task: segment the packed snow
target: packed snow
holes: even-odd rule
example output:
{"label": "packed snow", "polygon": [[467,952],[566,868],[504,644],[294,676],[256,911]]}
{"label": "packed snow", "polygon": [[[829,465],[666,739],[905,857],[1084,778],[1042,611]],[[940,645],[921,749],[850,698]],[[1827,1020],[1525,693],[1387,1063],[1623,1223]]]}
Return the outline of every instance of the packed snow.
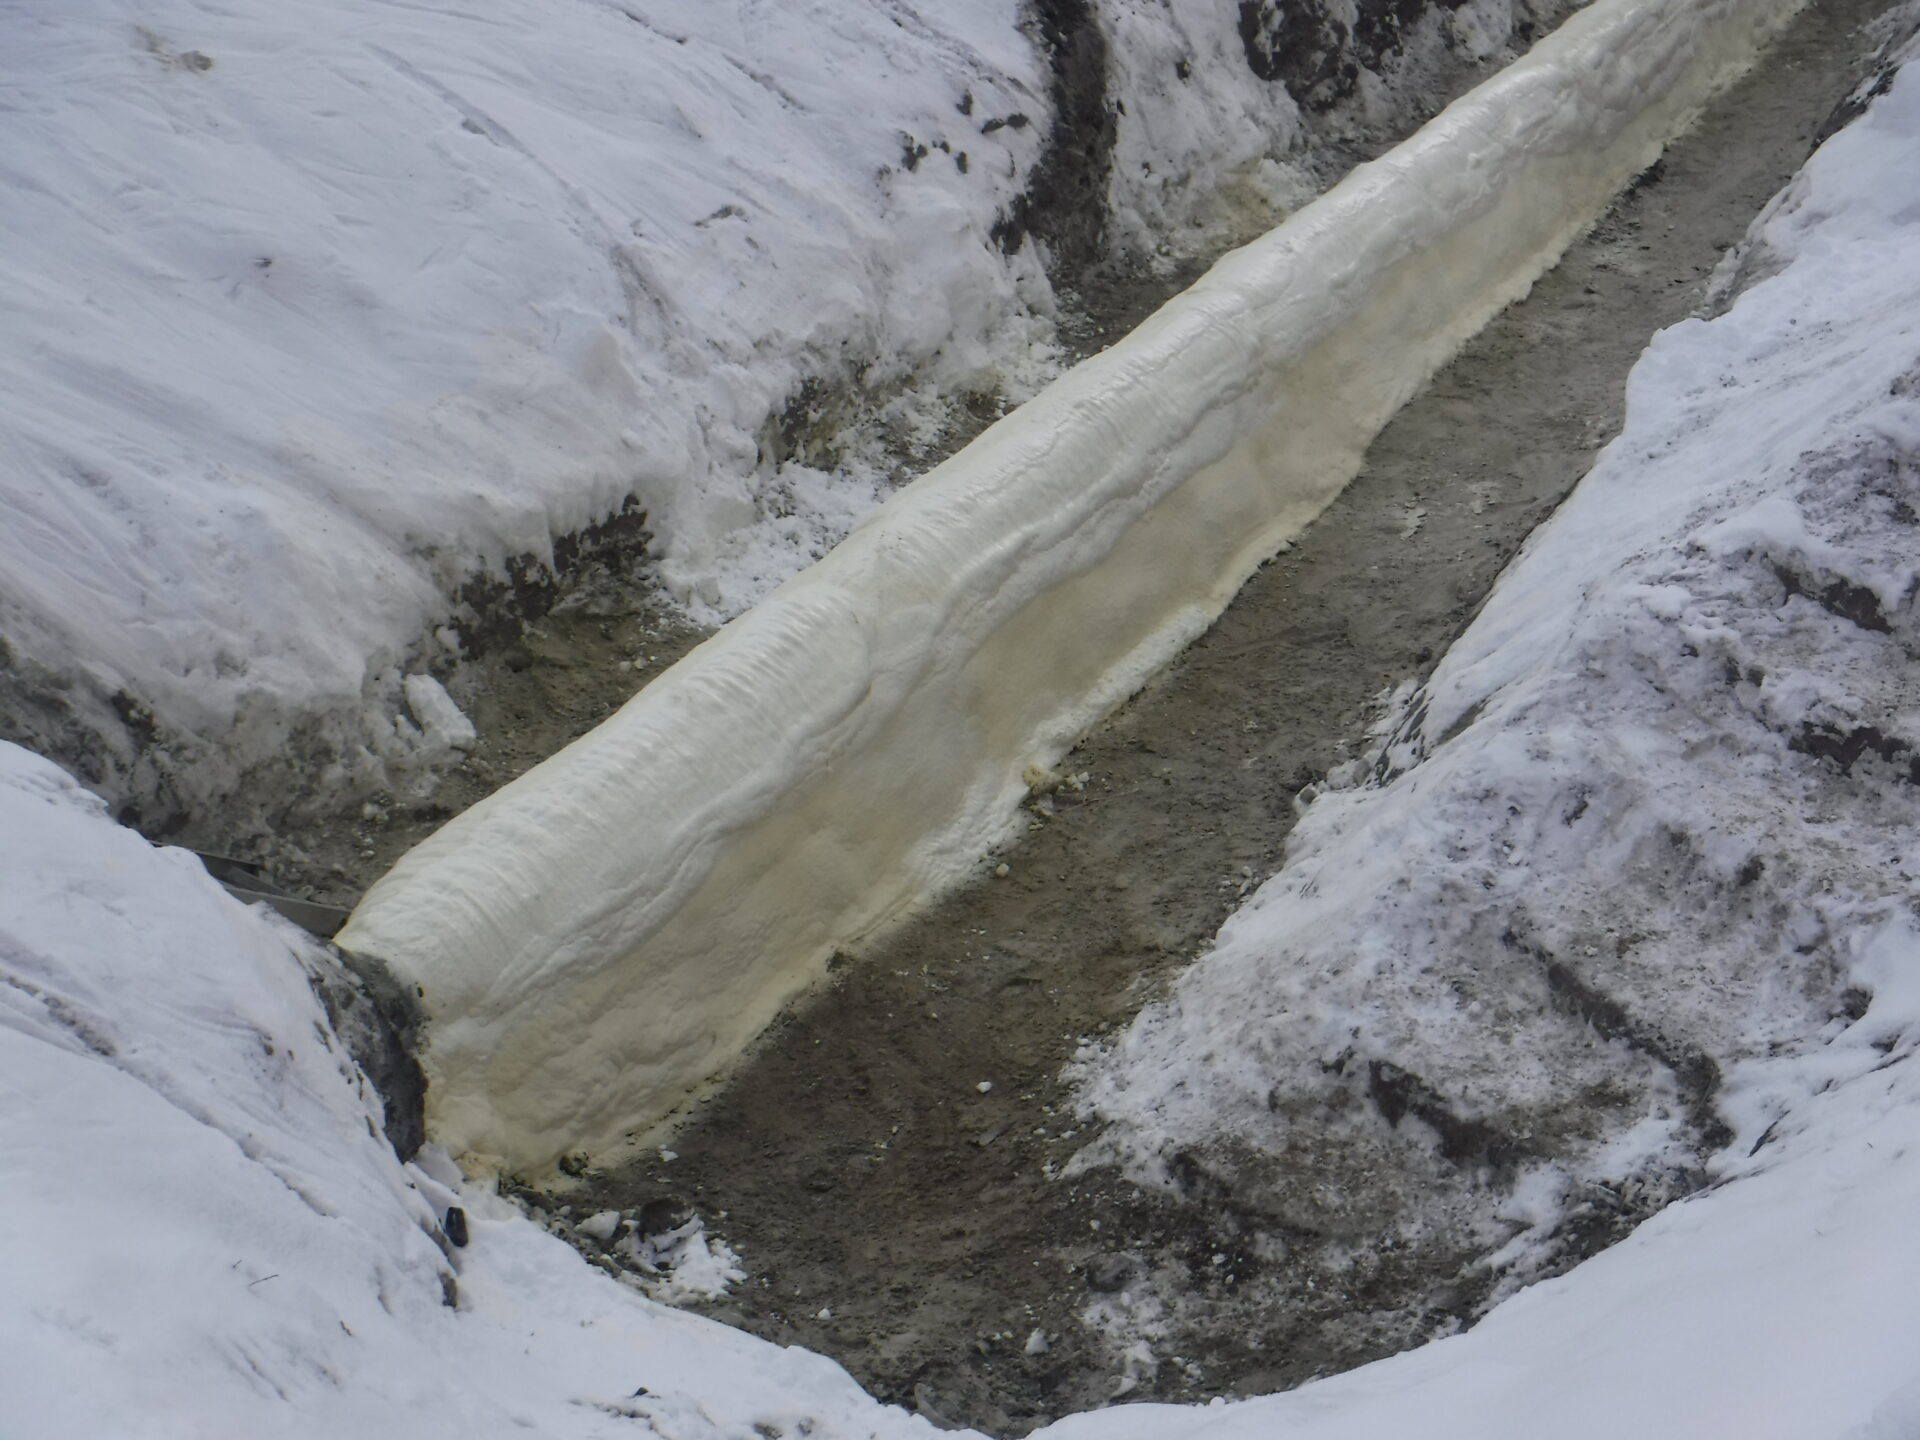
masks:
{"label": "packed snow", "polygon": [[[157,849],[104,817],[102,804],[48,762],[0,744],[0,1203],[0,1432],[18,1439],[266,1434],[627,1436],[742,1437],[775,1433],[865,1437],[928,1432],[924,1423],[874,1405],[836,1365],[655,1304],[594,1268],[506,1202],[470,1185],[440,1156],[403,1167],[378,1132],[382,1108],[334,1035],[310,979],[338,966],[310,939],[264,910],[240,907],[186,851]],[[649,1244],[661,1294],[712,1293],[740,1275],[729,1252],[706,1241],[697,1220]],[[456,1250],[442,1237],[447,1208],[457,1202],[468,1216],[469,1245]],[[706,1258],[675,1264],[695,1244]]]}
{"label": "packed snow", "polygon": [[1016,831],[1030,768],[1047,766],[1208,626],[1247,577],[1356,475],[1371,438],[1471,335],[1534,282],[1794,8],[1790,0],[1603,0],[1270,234],[1228,256],[1132,334],[1069,372],[950,460],[896,494],[830,554],[704,643],[593,731],[428,836],[367,893],[338,939],[422,988],[431,1025],[426,1055],[432,1121],[451,1150],[538,1174],[572,1151],[599,1157],[649,1142],[658,1123],[723,1070],[844,946],[974,874],[981,853]]}

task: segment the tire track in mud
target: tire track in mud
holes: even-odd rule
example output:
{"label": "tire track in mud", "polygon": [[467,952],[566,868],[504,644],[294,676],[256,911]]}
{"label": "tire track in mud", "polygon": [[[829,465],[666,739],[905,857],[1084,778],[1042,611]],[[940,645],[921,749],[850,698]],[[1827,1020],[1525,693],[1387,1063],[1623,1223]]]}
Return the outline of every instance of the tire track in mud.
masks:
{"label": "tire track in mud", "polygon": [[[1247,1215],[1193,1173],[1184,1198],[1141,1192],[1111,1173],[1052,1179],[1083,1141],[1057,1073],[1081,1039],[1122,1024],[1197,953],[1243,894],[1277,868],[1297,792],[1358,751],[1377,695],[1425,673],[1473,614],[1501,568],[1621,425],[1624,378],[1651,333],[1693,311],[1719,258],[1816,145],[1865,63],[1858,27],[1886,7],[1864,0],[1813,4],[1766,60],[1629,192],[1530,297],[1497,320],[1374,443],[1363,475],[1299,540],[1252,579],[1217,625],[1062,763],[1070,783],[1036,798],[1026,838],[982,863],[980,880],[878,943],[841,958],[833,985],[784,1018],[672,1140],[677,1159],[649,1158],[535,1203],[584,1215],[671,1197],[692,1204],[739,1249],[750,1278],[708,1312],[760,1335],[831,1354],[882,1398],[1005,1435],[1115,1398],[1184,1400],[1278,1389],[1396,1351],[1467,1321],[1482,1292],[1461,1278],[1467,1255],[1413,1249],[1365,1230],[1367,1176],[1343,1177],[1358,1198],[1340,1231],[1295,1215]],[[1124,1282],[1142,1252],[1187,1267],[1194,1310],[1213,1319],[1157,1344],[1157,1365],[1125,1354]],[[1584,1236],[1568,1263],[1620,1236],[1645,1214],[1628,1210]]]}

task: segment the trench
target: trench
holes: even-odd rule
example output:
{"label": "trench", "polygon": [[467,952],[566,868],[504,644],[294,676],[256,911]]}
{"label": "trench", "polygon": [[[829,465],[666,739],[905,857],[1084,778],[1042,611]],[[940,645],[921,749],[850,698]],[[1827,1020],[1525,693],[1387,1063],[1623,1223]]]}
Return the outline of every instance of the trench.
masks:
{"label": "trench", "polygon": [[[749,1277],[703,1310],[760,1336],[832,1355],[881,1399],[1003,1436],[1103,1403],[1265,1393],[1354,1366],[1470,1324],[1487,1295],[1468,1255],[1379,1235],[1289,1233],[1283,1217],[1250,1216],[1196,1170],[1162,1193],[1099,1170],[1056,1179],[1087,1138],[1059,1072],[1083,1040],[1120,1026],[1194,956],[1241,897],[1278,868],[1299,791],[1359,750],[1383,692],[1423,676],[1472,616],[1503,566],[1621,426],[1625,376],[1651,333],[1694,312],[1722,255],[1825,134],[1868,59],[1860,27],[1886,7],[1877,0],[1830,0],[1810,6],[1756,67],[1628,191],[1529,296],[1487,327],[1375,441],[1359,479],[1293,545],[1254,576],[1217,624],[1059,767],[1073,782],[1033,800],[1026,836],[982,865],[979,880],[879,941],[841,956],[828,986],[789,1011],[660,1152],[525,1199],[591,1252],[569,1220],[666,1200],[695,1209],[738,1250]],[[1144,1254],[1190,1275],[1188,1320],[1161,1333],[1151,1365],[1126,1357],[1125,1280]],[[1628,1209],[1567,1239],[1565,1266],[1620,1238],[1645,1212]]]}

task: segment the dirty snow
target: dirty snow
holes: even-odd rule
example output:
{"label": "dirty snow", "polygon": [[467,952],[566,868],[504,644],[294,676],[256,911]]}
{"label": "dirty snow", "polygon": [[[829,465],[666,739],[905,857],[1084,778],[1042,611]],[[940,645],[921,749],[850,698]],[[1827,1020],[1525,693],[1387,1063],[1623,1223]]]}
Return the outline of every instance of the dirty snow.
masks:
{"label": "dirty snow", "polygon": [[[1636,1293],[1673,1353],[1648,1328],[1629,1353],[1664,1377],[1653,1392],[1614,1394],[1596,1367],[1578,1431],[1616,1434],[1663,1403],[1738,1416],[1738,1423],[1662,1419],[1674,1433],[1845,1434],[1920,1369],[1888,1336],[1911,1330],[1914,1248],[1887,1226],[1913,1195],[1904,1153],[1919,1125],[1904,1062],[1920,1035],[1920,872],[1906,839],[1915,830],[1920,488],[1920,73],[1911,67],[1861,121],[1830,142],[1762,219],[1722,282],[1749,286],[1717,320],[1695,319],[1658,336],[1630,380],[1627,430],[1522,554],[1424,689],[1395,699],[1371,759],[1331,774],[1291,839],[1284,868],[1223,927],[1214,949],[1110,1047],[1085,1051],[1079,1070],[1087,1111],[1110,1127],[1090,1155],[1176,1187],[1208,1174],[1251,1213],[1477,1251],[1504,1293],[1559,1264],[1584,1226],[1708,1186],[1606,1258],[1509,1306],[1476,1333],[1375,1373],[1383,1396],[1419,1373],[1445,1376],[1419,1400],[1384,1402],[1327,1433],[1393,1433],[1384,1417],[1470,1394],[1475,1356],[1511,1374]],[[1375,1388],[1355,1377],[1271,1413],[1304,1417]],[[1319,1181],[1333,1154],[1381,1183],[1331,1194]],[[1624,1327],[1583,1339],[1572,1355],[1630,1343]],[[1911,1396],[1875,1432],[1911,1434]],[[1786,1363],[1817,1335],[1823,1359]]]}

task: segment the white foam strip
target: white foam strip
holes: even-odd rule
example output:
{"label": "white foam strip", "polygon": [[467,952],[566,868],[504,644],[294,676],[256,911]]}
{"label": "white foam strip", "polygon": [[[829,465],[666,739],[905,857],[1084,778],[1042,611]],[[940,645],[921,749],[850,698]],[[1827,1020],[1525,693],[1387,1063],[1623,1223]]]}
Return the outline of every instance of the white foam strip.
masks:
{"label": "white foam strip", "polygon": [[1210,623],[1250,572],[1351,480],[1373,435],[1466,339],[1528,287],[1795,8],[1799,0],[1598,0],[1533,51],[1260,241],[1233,254],[1109,351],[1083,364],[886,505],[828,556],[703,644],[597,729],[437,832],[371,890],[338,940],[382,959],[425,992],[430,1128],[451,1150],[536,1173],[574,1149],[604,1154],[638,1138],[730,1063],[786,1002],[820,976],[831,952],[961,879],[1015,824],[1026,765],[1050,760]]}

